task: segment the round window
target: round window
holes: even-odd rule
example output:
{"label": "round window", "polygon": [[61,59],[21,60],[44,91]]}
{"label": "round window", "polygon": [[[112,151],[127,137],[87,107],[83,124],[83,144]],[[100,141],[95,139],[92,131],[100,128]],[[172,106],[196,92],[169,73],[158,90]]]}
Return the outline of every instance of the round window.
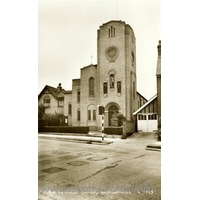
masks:
{"label": "round window", "polygon": [[106,50],[105,55],[107,59],[111,62],[114,62],[117,58],[119,54],[119,52],[117,48],[118,47],[111,46],[113,47],[110,47]]}

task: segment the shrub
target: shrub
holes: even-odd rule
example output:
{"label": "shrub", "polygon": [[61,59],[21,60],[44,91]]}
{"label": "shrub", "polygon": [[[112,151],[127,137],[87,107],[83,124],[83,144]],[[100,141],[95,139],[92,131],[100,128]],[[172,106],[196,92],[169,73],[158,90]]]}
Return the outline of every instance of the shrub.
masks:
{"label": "shrub", "polygon": [[65,125],[65,121],[63,120],[65,120],[65,116],[62,114],[56,113],[54,114],[44,114],[42,119],[47,123],[44,123],[48,126],[58,126]]}
{"label": "shrub", "polygon": [[104,127],[104,132],[105,134],[116,135],[122,135],[123,133],[123,127],[106,127],[105,129]]}
{"label": "shrub", "polygon": [[44,126],[42,127],[38,127],[38,132],[51,132],[66,133],[84,133],[88,134],[89,130],[89,127],[75,127],[59,126]]}

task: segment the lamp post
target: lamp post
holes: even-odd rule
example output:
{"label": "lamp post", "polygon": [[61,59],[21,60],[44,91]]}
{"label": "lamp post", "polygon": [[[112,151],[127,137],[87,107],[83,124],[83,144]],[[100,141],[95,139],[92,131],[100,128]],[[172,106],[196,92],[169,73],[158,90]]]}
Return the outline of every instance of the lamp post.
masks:
{"label": "lamp post", "polygon": [[96,106],[99,108],[99,115],[103,116],[102,117],[102,140],[104,140],[104,107],[102,106],[98,106],[100,105]]}

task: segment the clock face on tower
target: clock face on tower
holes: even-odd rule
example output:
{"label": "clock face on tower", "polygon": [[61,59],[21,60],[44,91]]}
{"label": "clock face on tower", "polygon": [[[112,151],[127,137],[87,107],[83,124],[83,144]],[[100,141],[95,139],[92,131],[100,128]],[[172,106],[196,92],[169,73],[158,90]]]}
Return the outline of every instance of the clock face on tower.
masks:
{"label": "clock face on tower", "polygon": [[117,47],[113,46],[110,47],[106,50],[105,55],[108,61],[109,60],[111,62],[115,62],[115,61],[119,55],[119,51]]}

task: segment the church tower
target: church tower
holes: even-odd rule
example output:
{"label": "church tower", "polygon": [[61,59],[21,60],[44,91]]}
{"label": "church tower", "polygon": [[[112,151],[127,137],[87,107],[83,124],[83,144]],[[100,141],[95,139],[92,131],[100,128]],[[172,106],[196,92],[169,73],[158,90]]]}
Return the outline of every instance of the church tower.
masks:
{"label": "church tower", "polygon": [[125,116],[127,121],[132,121],[132,114],[137,108],[136,87],[137,89],[136,68],[136,41],[135,36],[133,30],[129,25],[122,21],[111,21],[102,25],[97,32],[97,84],[98,86],[97,90],[99,94],[98,99],[98,105],[103,105],[105,108],[105,126],[118,126],[116,118],[116,113],[121,113]]}

